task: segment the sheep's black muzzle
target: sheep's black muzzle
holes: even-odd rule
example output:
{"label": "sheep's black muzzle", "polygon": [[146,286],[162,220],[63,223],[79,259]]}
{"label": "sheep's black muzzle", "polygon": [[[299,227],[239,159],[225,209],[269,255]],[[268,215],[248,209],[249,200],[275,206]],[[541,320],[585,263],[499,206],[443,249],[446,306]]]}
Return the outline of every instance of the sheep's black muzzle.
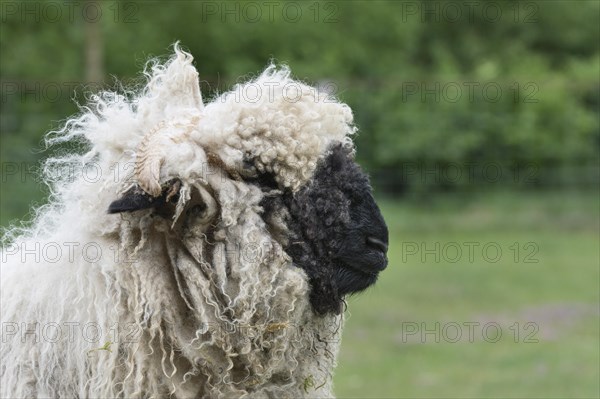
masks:
{"label": "sheep's black muzzle", "polygon": [[311,285],[311,304],[317,314],[338,313],[342,310],[343,298],[347,295],[362,291],[371,286],[376,282],[380,272],[387,267],[388,229],[379,208],[374,199],[368,177],[353,159],[349,150],[340,145],[333,146],[328,156],[319,163],[312,181],[297,193],[287,195],[284,201],[291,217],[289,227],[293,234],[292,244],[286,249],[297,265],[306,271]]}
{"label": "sheep's black muzzle", "polygon": [[334,279],[341,296],[362,291],[375,283],[379,273],[387,267],[388,263],[387,253],[388,247],[388,230],[379,209],[371,195],[361,201],[361,206],[354,210],[354,223],[363,227],[360,229],[352,229],[348,231],[337,254],[334,258],[336,265],[336,271]]}

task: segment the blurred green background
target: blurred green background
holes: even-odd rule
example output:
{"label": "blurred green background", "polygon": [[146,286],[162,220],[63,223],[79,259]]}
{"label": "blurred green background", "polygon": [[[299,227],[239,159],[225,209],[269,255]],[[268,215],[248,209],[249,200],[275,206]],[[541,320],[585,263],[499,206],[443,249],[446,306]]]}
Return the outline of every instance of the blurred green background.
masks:
{"label": "blurred green background", "polygon": [[42,159],[57,148],[43,151],[42,135],[78,110],[75,102],[84,103],[87,93],[105,88],[131,87],[140,84],[140,71],[148,57],[168,55],[170,45],[177,40],[194,55],[206,100],[262,70],[271,59],[290,65],[295,76],[334,93],[353,108],[360,131],[356,138],[359,162],[369,171],[390,230],[390,264],[374,289],[348,300],[350,313],[335,379],[338,397],[479,397],[599,397],[600,206],[599,202],[600,96],[600,1],[395,1],[301,2],[281,1],[225,2],[203,1],[136,2],[2,1],[0,34],[1,144],[0,226],[27,219],[31,205],[42,204],[47,193],[35,175]]}

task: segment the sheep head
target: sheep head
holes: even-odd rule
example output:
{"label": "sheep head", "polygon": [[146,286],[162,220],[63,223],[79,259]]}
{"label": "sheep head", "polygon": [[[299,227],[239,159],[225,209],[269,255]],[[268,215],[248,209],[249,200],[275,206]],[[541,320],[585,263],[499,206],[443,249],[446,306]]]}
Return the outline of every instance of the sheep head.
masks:
{"label": "sheep head", "polygon": [[[263,219],[276,237],[277,222],[272,221],[284,215],[288,230],[282,241],[283,246],[296,265],[302,268],[307,274],[311,287],[310,302],[317,314],[341,313],[344,296],[362,291],[375,283],[379,273],[387,267],[388,229],[373,196],[368,177],[354,160],[350,149],[338,143],[332,145],[327,154],[318,164],[312,179],[297,191],[281,189],[270,174],[265,173],[245,179],[247,183],[258,186],[264,193],[275,192],[279,194],[264,196],[261,202]],[[155,197],[136,185],[109,206],[109,214],[153,208],[155,213],[166,218],[173,218],[176,211],[176,204],[180,200],[181,180],[173,179],[163,184]],[[195,200],[186,205],[186,218],[203,213],[205,222],[215,215],[215,200],[205,190],[204,194],[196,193]],[[212,164],[223,165],[218,161],[213,159]],[[241,176],[236,172],[234,179],[239,180]],[[231,178],[232,172],[226,174]]]}
{"label": "sheep head", "polygon": [[[388,230],[373,196],[368,177],[354,160],[354,149],[349,137],[354,131],[351,112],[346,105],[331,100],[309,87],[290,80],[288,71],[283,73],[270,69],[248,86],[239,86],[232,92],[204,107],[201,102],[195,69],[183,86],[191,86],[188,102],[176,107],[166,107],[164,113],[170,117],[144,136],[138,148],[133,186],[109,206],[109,213],[129,212],[146,209],[172,221],[172,226],[190,226],[189,218],[191,203],[195,210],[192,214],[203,213],[203,223],[219,224],[218,206],[229,206],[223,202],[231,200],[218,194],[225,182],[231,186],[239,184],[254,188],[260,195],[260,203],[246,203],[247,208],[257,208],[266,230],[272,239],[278,242],[292,262],[306,273],[310,287],[310,300],[313,310],[320,315],[341,313],[345,296],[362,291],[376,282],[378,275],[387,265]],[[268,99],[262,102],[246,101],[235,93],[246,93],[251,84],[263,89],[263,96],[269,93]],[[274,77],[279,85],[294,83],[300,95],[292,102],[269,78]],[[274,94],[267,91],[275,87]]]}

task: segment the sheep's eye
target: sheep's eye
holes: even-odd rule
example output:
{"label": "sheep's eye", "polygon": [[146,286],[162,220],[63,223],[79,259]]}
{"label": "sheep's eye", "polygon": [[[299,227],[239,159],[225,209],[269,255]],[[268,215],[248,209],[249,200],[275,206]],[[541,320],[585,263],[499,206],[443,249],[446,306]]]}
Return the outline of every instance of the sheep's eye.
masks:
{"label": "sheep's eye", "polygon": [[256,184],[264,190],[273,190],[278,188],[278,185],[274,175],[272,173],[264,172],[258,174],[245,180],[249,183]]}

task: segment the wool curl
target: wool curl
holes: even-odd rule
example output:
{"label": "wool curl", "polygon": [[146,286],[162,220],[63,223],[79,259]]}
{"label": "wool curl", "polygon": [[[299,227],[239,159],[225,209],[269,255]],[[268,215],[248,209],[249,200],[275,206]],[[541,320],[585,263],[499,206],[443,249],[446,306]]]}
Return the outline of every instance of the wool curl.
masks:
{"label": "wool curl", "polygon": [[[163,398],[300,397],[332,397],[332,371],[335,367],[343,316],[317,316],[310,310],[308,278],[284,250],[286,225],[279,217],[277,229],[265,223],[260,203],[266,194],[256,186],[232,177],[232,171],[247,175],[249,169],[272,174],[281,190],[297,191],[311,180],[317,164],[333,141],[352,149],[352,113],[347,106],[291,78],[289,68],[270,65],[257,79],[242,83],[203,107],[192,57],[176,46],[174,55],[165,63],[154,61],[146,65],[147,84],[140,91],[121,94],[107,91],[93,96],[78,116],[68,120],[62,129],[47,134],[47,144],[83,143],[87,150],[46,160],[43,177],[51,192],[49,203],[36,211],[33,223],[5,230],[3,236],[1,281],[2,331],[0,390],[1,397]],[[106,214],[109,204],[135,182],[135,166],[140,160],[140,144],[151,131],[160,129],[156,156],[160,157],[159,182],[175,177],[182,182],[181,194],[172,215],[165,218],[149,209],[121,215]],[[221,159],[222,167],[208,168],[210,153]],[[186,137],[162,143],[164,137]]]}

